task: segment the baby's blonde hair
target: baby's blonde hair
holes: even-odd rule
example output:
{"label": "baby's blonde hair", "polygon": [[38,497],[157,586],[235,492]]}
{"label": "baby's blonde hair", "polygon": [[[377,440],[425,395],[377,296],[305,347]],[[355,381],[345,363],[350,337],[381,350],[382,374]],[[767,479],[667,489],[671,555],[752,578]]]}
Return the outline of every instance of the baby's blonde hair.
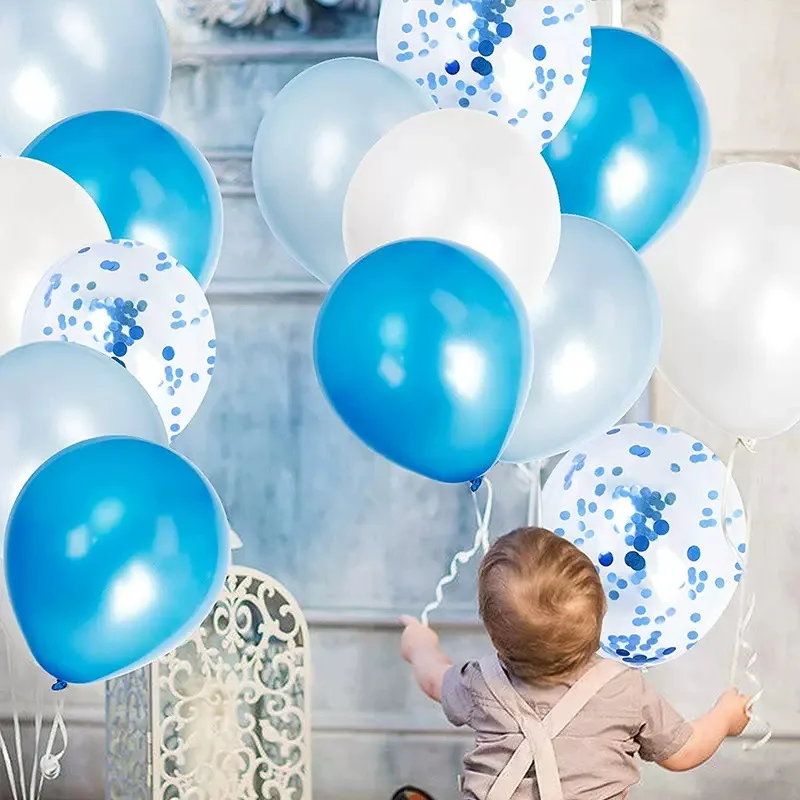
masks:
{"label": "baby's blonde hair", "polygon": [[605,597],[600,578],[590,559],[575,546],[545,529],[528,527],[515,530],[494,542],[481,564],[479,579],[479,605],[481,617],[501,660],[519,679],[541,683],[556,683],[586,665],[599,648],[602,623],[606,608]]}

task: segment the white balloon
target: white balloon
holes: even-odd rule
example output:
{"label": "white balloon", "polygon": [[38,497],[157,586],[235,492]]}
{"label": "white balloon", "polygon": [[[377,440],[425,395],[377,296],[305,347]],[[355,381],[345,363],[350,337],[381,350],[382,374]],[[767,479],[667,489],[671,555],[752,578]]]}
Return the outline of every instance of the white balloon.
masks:
{"label": "white balloon", "polygon": [[373,250],[397,240],[420,238],[447,240],[470,247],[492,260],[510,279],[529,308],[540,295],[558,252],[561,221],[558,194],[551,172],[535,146],[521,133],[488,115],[475,111],[448,109],[421,114],[397,125],[368,152],[354,174],[345,201],[343,228],[346,251],[351,262]]}
{"label": "white balloon", "polygon": [[104,218],[89,194],[75,181],[49,164],[25,158],[3,157],[0,164],[0,354],[7,352],[22,343],[21,332],[24,314],[30,297],[45,272],[68,253],[88,243],[108,238],[110,234]]}
{"label": "white balloon", "polygon": [[596,3],[591,0],[580,4],[572,0],[512,0],[503,4],[464,2],[460,0],[383,0],[378,24],[377,47],[379,60],[427,89],[441,108],[466,108],[485,111],[522,130],[541,149],[559,133],[575,109],[585,84],[591,55],[591,26],[597,23]]}
{"label": "white balloon", "polygon": [[690,207],[674,226],[643,255],[660,295],[664,325],[664,337],[660,368],[668,381],[687,402],[720,427],[737,436],[758,439],[774,436],[795,425],[800,416],[800,171],[775,164],[744,163],[719,167],[708,174]]}

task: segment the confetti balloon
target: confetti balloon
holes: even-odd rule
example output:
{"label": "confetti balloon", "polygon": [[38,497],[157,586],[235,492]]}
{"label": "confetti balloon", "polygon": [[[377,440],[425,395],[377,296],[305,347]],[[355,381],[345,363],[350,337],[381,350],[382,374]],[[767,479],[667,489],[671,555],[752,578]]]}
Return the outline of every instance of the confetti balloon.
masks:
{"label": "confetti balloon", "polygon": [[[565,456],[548,479],[543,494],[543,523],[581,548],[597,566],[609,602],[601,643],[603,654],[633,665],[652,665],[671,660],[692,648],[716,623],[728,605],[744,568],[746,528],[740,493],[730,478],[725,511],[722,506],[728,472],[724,464],[700,442],[676,429],[645,422],[620,426]],[[724,519],[730,543],[723,533]]]}
{"label": "confetti balloon", "polygon": [[512,125],[518,125],[541,148],[561,130],[576,107],[586,80],[591,54],[591,26],[595,24],[593,3],[568,0],[425,0],[383,0],[378,26],[378,59],[425,87],[441,108],[469,108],[487,112]]}
{"label": "confetti balloon", "polygon": [[206,393],[214,370],[216,346],[214,326],[208,303],[200,286],[187,270],[166,253],[138,242],[114,239],[84,247],[54,267],[44,276],[30,301],[25,315],[23,338],[27,341],[43,340],[76,342],[103,352],[129,369],[152,397],[172,438],[182,431],[198,410]]}
{"label": "confetti balloon", "polygon": [[420,238],[449,241],[465,246],[485,256],[509,278],[528,308],[539,298],[558,251],[561,221],[559,200],[553,177],[538,150],[521,133],[483,113],[448,109],[421,114],[397,125],[368,152],[356,170],[345,198],[343,226],[345,246],[351,262],[389,242]]}

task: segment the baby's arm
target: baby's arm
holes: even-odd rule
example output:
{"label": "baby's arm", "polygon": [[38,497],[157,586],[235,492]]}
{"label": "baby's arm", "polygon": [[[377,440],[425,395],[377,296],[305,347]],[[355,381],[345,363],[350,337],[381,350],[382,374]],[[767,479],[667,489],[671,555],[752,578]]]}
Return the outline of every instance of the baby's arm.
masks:
{"label": "baby's arm", "polygon": [[660,762],[660,766],[670,771],[681,772],[693,769],[701,765],[714,755],[726,737],[740,735],[746,727],[749,721],[747,710],[749,698],[741,694],[735,689],[730,689],[720,697],[714,708],[705,715],[692,723],[692,734],[684,746],[674,755]]}
{"label": "baby's arm", "polygon": [[405,627],[401,642],[402,657],[412,665],[415,678],[423,692],[436,702],[441,702],[442,682],[445,674],[453,663],[440,648],[438,637],[431,629],[414,618],[403,616],[400,621]]}

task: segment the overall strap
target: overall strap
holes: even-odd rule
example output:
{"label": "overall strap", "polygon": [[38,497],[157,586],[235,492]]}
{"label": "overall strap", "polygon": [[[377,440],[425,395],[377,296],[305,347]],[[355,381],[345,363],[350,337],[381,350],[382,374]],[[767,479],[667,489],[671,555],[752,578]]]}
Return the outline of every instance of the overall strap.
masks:
{"label": "overall strap", "polygon": [[549,737],[554,739],[567,726],[596,694],[608,683],[617,676],[627,671],[628,667],[616,661],[603,659],[587,671],[566,693],[551,710],[543,720],[543,725]]}
{"label": "overall strap", "polygon": [[494,655],[479,662],[484,679],[492,695],[513,720],[524,738],[494,782],[486,800],[510,800],[533,765],[539,790],[540,800],[564,800],[552,741],[541,722],[530,707],[519,695],[511,684],[498,658]]}

